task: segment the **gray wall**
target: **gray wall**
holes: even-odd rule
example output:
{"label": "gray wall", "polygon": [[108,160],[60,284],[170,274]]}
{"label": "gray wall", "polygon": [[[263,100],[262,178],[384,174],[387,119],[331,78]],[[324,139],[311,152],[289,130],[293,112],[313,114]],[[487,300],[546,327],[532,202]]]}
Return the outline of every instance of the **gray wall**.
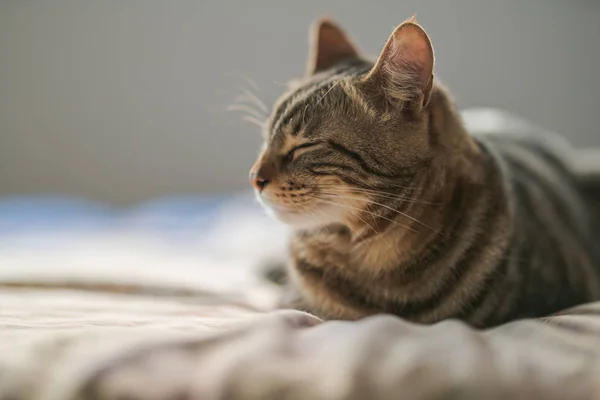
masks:
{"label": "gray wall", "polygon": [[247,171],[257,152],[260,140],[257,127],[242,121],[239,115],[225,110],[241,87],[251,87],[241,76],[253,79],[259,87],[259,97],[270,104],[283,89],[280,84],[303,71],[307,48],[307,27],[318,14],[327,13],[340,21],[367,52],[376,55],[394,26],[415,12],[432,37],[437,56],[437,73],[453,90],[461,107],[481,105],[502,107],[569,136],[578,145],[600,144],[598,125],[600,82],[600,2],[589,0],[449,0],[295,1],[89,0],[69,1],[0,0],[0,195],[44,193],[73,194],[117,202],[130,202],[161,195],[204,193],[245,188]]}

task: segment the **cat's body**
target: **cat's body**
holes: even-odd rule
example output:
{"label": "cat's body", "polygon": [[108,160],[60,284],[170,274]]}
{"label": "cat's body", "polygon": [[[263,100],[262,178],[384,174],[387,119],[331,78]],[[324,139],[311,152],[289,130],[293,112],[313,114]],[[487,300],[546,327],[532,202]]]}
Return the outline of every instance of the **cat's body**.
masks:
{"label": "cat's body", "polygon": [[[457,179],[429,169],[428,174],[410,181],[419,186],[417,180],[430,181],[419,188],[420,192],[387,188],[385,192],[418,199],[426,203],[375,198],[382,206],[373,205],[371,211],[402,224],[398,226],[386,219],[378,221],[382,232],[353,243],[350,233],[344,229],[296,231],[291,246],[291,284],[299,287],[301,300],[294,305],[326,318],[355,319],[381,312],[392,313],[417,322],[429,323],[448,318],[460,318],[476,326],[487,326],[522,317],[541,316],[575,305],[600,298],[600,261],[596,254],[593,229],[598,222],[591,217],[574,175],[553,146],[549,146],[538,136],[527,137],[508,134],[473,138],[479,150],[477,181],[458,181],[450,188],[447,181]],[[416,220],[403,217],[387,207],[403,212]],[[367,224],[376,224],[367,214],[364,218]],[[433,109],[437,100],[435,93],[429,106]],[[427,215],[439,210],[441,215]]]}
{"label": "cat's body", "polygon": [[593,230],[597,224],[586,206],[588,192],[581,189],[578,177],[562,159],[570,150],[548,145],[544,138],[503,135],[472,137],[465,130],[446,90],[433,82],[433,52],[425,32],[411,20],[395,30],[376,64],[358,57],[351,43],[336,26],[326,20],[319,25],[316,54],[310,77],[291,90],[276,107],[269,126],[267,145],[252,174],[261,197],[278,217],[294,227],[289,274],[293,305],[327,319],[356,319],[376,313],[391,313],[416,322],[430,323],[449,318],[459,318],[483,328],[521,317],[543,316],[582,302],[600,299],[600,261]]}

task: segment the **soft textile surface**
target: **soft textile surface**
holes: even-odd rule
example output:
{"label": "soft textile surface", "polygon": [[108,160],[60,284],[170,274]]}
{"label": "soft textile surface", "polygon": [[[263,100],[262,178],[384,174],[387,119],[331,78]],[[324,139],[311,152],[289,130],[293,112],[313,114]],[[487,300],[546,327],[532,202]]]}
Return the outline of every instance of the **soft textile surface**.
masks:
{"label": "soft textile surface", "polygon": [[256,320],[250,325],[222,334],[199,339],[177,340],[161,344],[154,344],[130,353],[128,357],[111,361],[86,375],[85,384],[78,388],[78,398],[120,399],[127,398],[159,399],[174,398],[259,400],[264,399],[304,399],[319,400],[342,399],[528,399],[600,399],[600,303],[570,311],[572,315],[558,316],[548,321],[520,321],[485,332],[476,332],[455,321],[447,321],[431,327],[418,326],[387,316],[372,317],[357,323],[331,322],[320,324],[312,318],[296,313],[280,313]]}
{"label": "soft textile surface", "polygon": [[[128,209],[116,209],[87,201],[57,198],[34,199],[23,197],[0,199],[0,399],[128,398],[133,399],[192,398],[204,399],[364,399],[495,398],[585,399],[600,398],[600,305],[591,305],[551,320],[518,322],[487,332],[475,332],[452,320],[432,327],[418,327],[390,317],[374,317],[359,323],[322,322],[299,312],[264,313],[272,308],[279,289],[262,280],[259,270],[285,256],[286,228],[267,219],[248,193],[232,197],[173,199],[145,204]],[[464,114],[471,131],[492,132],[537,131],[526,123],[493,110],[471,110]]]}
{"label": "soft textile surface", "polygon": [[[80,323],[77,328],[22,331],[4,331],[0,333],[0,399],[191,399],[214,400],[308,399],[315,400],[348,399],[356,400],[369,399],[600,399],[600,303],[571,311],[570,315],[558,316],[548,321],[520,321],[486,332],[476,332],[455,321],[448,321],[429,327],[418,326],[387,316],[372,317],[357,323],[337,322],[321,323],[313,317],[297,312],[282,312],[257,316],[244,322],[229,320],[229,324],[242,324],[237,327],[222,327],[219,332],[206,333],[205,324],[192,307],[169,312],[161,307],[155,313],[156,321],[140,325],[139,321],[152,314],[146,313],[129,326],[117,328]],[[249,315],[233,315],[229,312],[230,317],[243,318]]]}

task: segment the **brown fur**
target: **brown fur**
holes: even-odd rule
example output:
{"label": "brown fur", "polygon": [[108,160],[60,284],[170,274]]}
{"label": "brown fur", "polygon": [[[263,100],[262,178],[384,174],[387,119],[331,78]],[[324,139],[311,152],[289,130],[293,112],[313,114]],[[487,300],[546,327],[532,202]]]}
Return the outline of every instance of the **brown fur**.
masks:
{"label": "brown fur", "polygon": [[[290,282],[296,296],[293,305],[326,318],[355,319],[380,312],[393,313],[415,321],[428,323],[451,317],[461,318],[477,326],[487,326],[524,316],[538,316],[600,296],[600,285],[592,251],[587,247],[588,226],[578,222],[570,229],[559,226],[579,216],[582,205],[575,190],[567,207],[558,204],[562,199],[563,169],[547,163],[545,150],[536,151],[525,162],[520,155],[532,151],[526,146],[515,148],[512,142],[494,148],[470,136],[465,130],[448,91],[433,79],[434,50],[425,31],[411,18],[393,31],[375,64],[363,59],[345,34],[329,19],[317,24],[309,75],[285,94],[277,104],[268,126],[266,148],[250,173],[261,199],[276,217],[292,226]],[[538,174],[532,179],[528,173],[511,171],[532,168]],[[558,179],[551,189],[536,185]],[[564,295],[555,293],[568,280]],[[542,203],[532,207],[531,199]]]}

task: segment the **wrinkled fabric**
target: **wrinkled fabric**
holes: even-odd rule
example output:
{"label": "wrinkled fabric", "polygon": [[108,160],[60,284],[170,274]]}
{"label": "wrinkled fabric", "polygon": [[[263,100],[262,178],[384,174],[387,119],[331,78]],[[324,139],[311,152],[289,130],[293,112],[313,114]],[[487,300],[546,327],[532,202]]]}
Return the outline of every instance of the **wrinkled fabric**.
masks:
{"label": "wrinkled fabric", "polygon": [[[173,299],[129,298],[125,296],[67,292],[61,293],[20,292],[24,307],[45,299],[50,308],[66,298],[76,303],[53,314],[39,315],[26,324],[13,324],[0,330],[0,399],[201,399],[205,400],[302,399],[320,400],[347,399],[600,399],[600,303],[585,305],[546,319],[517,321],[488,331],[476,331],[457,321],[446,321],[430,326],[416,325],[391,316],[376,316],[357,322],[324,321],[296,310],[261,313],[239,306],[219,306],[188,303]],[[11,319],[4,308],[3,323]]]}
{"label": "wrinkled fabric", "polygon": [[93,373],[78,394],[76,398],[120,399],[124,398],[155,399],[173,398],[222,399],[301,399],[326,400],[357,399],[596,399],[600,398],[600,304],[586,306],[546,321],[518,321],[489,331],[477,332],[457,321],[446,321],[429,327],[415,325],[390,316],[375,316],[359,322],[321,322],[300,312],[281,312],[258,319],[243,327],[217,336],[185,341],[176,341],[146,348],[101,368]]}

